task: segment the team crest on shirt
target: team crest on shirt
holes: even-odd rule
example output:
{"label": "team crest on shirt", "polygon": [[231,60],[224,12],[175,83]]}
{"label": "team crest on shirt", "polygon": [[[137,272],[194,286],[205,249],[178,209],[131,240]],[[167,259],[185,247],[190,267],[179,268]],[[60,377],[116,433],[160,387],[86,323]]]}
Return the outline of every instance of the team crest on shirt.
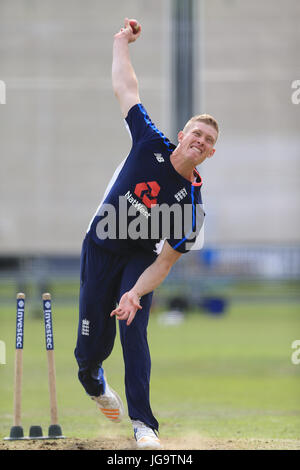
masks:
{"label": "team crest on shirt", "polygon": [[81,334],[85,336],[89,336],[89,333],[90,321],[86,319],[83,319],[82,322]]}
{"label": "team crest on shirt", "polygon": [[161,189],[159,185],[156,181],[149,181],[151,182],[146,182],[138,183],[135,187],[134,193],[141,199],[143,203],[146,207],[150,208],[156,205],[157,203],[157,197]]}
{"label": "team crest on shirt", "polygon": [[174,195],[175,199],[179,202],[185,197],[187,196],[187,191],[185,187],[184,186],[181,190]]}

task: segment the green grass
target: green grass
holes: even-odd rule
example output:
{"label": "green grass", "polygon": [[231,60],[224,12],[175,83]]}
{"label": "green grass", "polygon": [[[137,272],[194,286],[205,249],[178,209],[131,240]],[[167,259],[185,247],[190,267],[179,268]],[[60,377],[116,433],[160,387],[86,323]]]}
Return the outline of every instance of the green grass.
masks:
{"label": "green grass", "polygon": [[[159,321],[159,313],[152,313],[148,333],[152,357],[151,402],[153,411],[160,423],[162,435],[166,437],[182,436],[186,433],[195,433],[205,437],[295,439],[300,436],[300,365],[291,364],[292,342],[300,337],[300,309],[296,303],[232,303],[226,315],[218,317],[192,312],[186,316],[184,323],[176,326],[163,326]],[[77,306],[58,304],[53,300],[53,315],[59,415],[64,434],[70,437],[90,438],[114,435],[116,428],[96,412],[94,405],[85,394],[77,379],[77,368],[73,353],[75,345],[77,328]],[[23,425],[26,434],[31,424],[41,424],[45,432],[49,422],[49,401],[43,324],[42,319],[30,318],[25,317],[25,336],[23,390]],[[11,307],[0,307],[0,339],[6,343],[7,364],[0,367],[0,437],[7,435],[12,424],[14,359],[15,307],[12,301]],[[124,400],[124,370],[118,336],[114,351],[105,366],[110,383],[117,389]],[[128,419],[118,427],[118,434],[126,436],[132,435]]]}

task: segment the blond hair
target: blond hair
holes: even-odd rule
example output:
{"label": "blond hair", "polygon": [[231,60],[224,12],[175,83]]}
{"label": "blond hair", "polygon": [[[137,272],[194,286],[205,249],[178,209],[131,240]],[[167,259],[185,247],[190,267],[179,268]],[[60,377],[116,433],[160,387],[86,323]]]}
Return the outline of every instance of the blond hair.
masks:
{"label": "blond hair", "polygon": [[219,127],[217,122],[211,115],[207,114],[199,114],[201,115],[196,115],[189,119],[189,120],[185,125],[183,129],[183,132],[186,132],[190,127],[192,125],[197,122],[203,122],[212,127],[216,130],[219,135]]}

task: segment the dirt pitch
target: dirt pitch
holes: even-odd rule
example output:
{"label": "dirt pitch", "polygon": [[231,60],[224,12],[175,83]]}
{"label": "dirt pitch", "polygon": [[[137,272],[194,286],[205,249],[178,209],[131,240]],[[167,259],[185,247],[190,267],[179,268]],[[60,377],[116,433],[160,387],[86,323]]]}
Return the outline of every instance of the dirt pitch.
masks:
{"label": "dirt pitch", "polygon": [[[191,436],[183,438],[166,438],[161,440],[164,450],[300,450],[300,440],[254,439],[221,439],[205,438],[198,436]],[[0,450],[135,450],[135,445],[133,439],[121,437],[116,438],[80,439],[70,438],[58,440],[38,440],[16,441],[0,441]]]}

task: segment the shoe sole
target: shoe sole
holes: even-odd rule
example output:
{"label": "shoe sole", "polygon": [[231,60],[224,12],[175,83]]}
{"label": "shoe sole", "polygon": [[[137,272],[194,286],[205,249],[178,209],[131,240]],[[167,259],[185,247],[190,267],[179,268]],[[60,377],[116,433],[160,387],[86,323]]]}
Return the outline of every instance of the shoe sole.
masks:
{"label": "shoe sole", "polygon": [[114,394],[119,406],[119,408],[113,408],[115,409],[109,408],[103,408],[98,404],[97,404],[99,409],[104,415],[107,418],[111,421],[115,423],[117,423],[121,422],[124,416],[124,410],[123,403],[121,399],[117,393],[110,387],[109,386],[110,391]]}
{"label": "shoe sole", "polygon": [[150,442],[136,442],[136,447],[137,449],[146,450],[152,450],[163,449],[162,445],[158,442],[152,441],[152,443]]}

